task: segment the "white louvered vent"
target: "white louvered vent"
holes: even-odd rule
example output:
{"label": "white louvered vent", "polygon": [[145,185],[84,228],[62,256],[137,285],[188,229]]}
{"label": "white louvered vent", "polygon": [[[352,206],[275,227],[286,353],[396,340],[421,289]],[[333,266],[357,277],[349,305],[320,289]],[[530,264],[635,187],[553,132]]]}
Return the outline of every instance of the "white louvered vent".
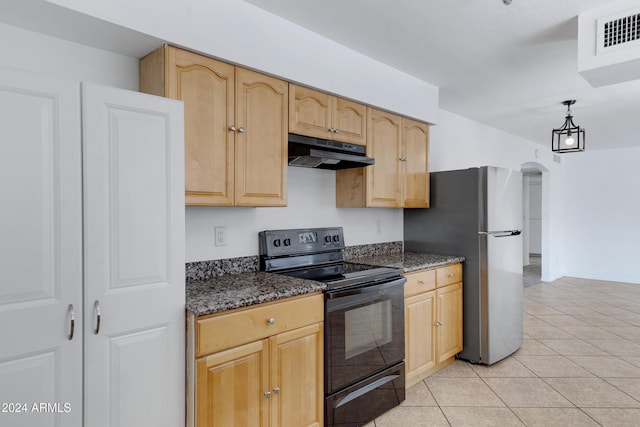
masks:
{"label": "white louvered vent", "polygon": [[598,19],[597,28],[597,38],[598,42],[597,49],[597,55],[604,54],[616,50],[625,49],[640,45],[640,10],[626,12]]}

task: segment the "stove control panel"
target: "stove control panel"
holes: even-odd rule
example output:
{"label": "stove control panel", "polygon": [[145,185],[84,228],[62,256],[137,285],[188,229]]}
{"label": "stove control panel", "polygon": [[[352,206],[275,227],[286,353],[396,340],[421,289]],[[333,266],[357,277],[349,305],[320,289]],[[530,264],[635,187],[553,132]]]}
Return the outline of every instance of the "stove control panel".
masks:
{"label": "stove control panel", "polygon": [[259,252],[261,256],[265,256],[302,255],[312,253],[341,250],[345,248],[342,227],[334,227],[332,228],[287,229],[281,230],[267,230],[259,233]]}

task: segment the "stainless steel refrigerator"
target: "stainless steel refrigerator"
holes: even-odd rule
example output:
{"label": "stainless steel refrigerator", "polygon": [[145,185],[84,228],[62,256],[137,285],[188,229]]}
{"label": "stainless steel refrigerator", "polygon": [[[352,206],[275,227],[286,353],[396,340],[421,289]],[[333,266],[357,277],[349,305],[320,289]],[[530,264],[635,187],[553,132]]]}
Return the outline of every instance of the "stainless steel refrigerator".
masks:
{"label": "stainless steel refrigerator", "polygon": [[512,353],[522,346],[523,338],[522,219],[522,177],[520,172],[496,167],[485,167],[430,173],[431,196],[429,209],[404,209],[404,235],[405,251],[421,251],[464,256],[463,274],[463,351],[457,356],[474,363],[493,364]]}

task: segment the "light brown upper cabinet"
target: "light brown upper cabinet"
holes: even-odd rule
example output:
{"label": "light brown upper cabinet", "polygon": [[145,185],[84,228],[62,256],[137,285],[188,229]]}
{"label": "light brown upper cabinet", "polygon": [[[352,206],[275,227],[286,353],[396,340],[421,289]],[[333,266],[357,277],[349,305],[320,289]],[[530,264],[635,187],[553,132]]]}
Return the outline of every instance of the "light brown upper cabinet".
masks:
{"label": "light brown upper cabinet", "polygon": [[366,145],[367,122],[366,117],[366,106],[355,102],[307,88],[291,84],[289,84],[289,132],[314,137],[362,145]]}
{"label": "light brown upper cabinet", "polygon": [[429,208],[429,182],[428,159],[429,137],[429,126],[425,123],[406,118],[402,118],[402,136],[403,142],[402,146],[403,152],[401,159],[403,170],[402,174],[404,179],[403,198],[405,208]]}
{"label": "light brown upper cabinet", "polygon": [[142,59],[140,65],[140,91],[182,100],[185,112],[185,201],[187,205],[232,206],[286,206],[287,137],[288,125],[288,86],[287,82],[170,46],[163,46]]}
{"label": "light brown upper cabinet", "polygon": [[371,207],[412,208],[429,206],[428,145],[428,124],[405,118],[398,115],[369,107],[367,111],[367,156],[375,158],[375,164],[367,167],[340,170],[336,171],[336,207]]}

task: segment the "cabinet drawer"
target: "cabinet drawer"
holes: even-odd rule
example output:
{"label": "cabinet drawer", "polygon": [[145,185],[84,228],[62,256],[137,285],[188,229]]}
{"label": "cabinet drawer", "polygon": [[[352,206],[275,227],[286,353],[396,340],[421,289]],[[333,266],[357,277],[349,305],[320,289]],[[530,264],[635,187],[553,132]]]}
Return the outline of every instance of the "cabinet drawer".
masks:
{"label": "cabinet drawer", "polygon": [[322,294],[313,294],[315,295],[289,299],[277,302],[257,305],[252,307],[197,320],[195,328],[196,340],[196,357],[212,353],[271,336],[286,331],[323,321],[324,313],[324,299]]}
{"label": "cabinet drawer", "polygon": [[437,287],[441,287],[450,284],[460,282],[462,281],[462,264],[458,263],[436,269],[436,281]]}
{"label": "cabinet drawer", "polygon": [[426,270],[410,273],[406,273],[405,276],[407,280],[405,284],[405,297],[412,296],[424,292],[435,289],[436,285],[436,270]]}

